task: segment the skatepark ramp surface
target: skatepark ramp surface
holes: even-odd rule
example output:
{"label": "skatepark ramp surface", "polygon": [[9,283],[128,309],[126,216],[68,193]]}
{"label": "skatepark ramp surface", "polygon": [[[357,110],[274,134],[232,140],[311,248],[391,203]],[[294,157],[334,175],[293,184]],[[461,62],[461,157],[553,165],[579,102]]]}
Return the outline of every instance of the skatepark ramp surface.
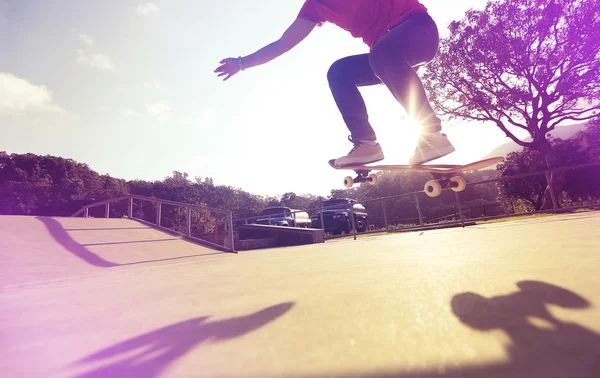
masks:
{"label": "skatepark ramp surface", "polygon": [[2,272],[0,276],[0,285],[18,285],[33,282],[42,282],[72,276],[86,276],[108,269],[116,269],[128,266],[146,266],[157,263],[182,261],[187,258],[222,254],[223,252],[195,244],[148,226],[138,221],[123,219],[64,218],[17,216],[0,216],[0,268]]}
{"label": "skatepark ramp surface", "polygon": [[471,227],[364,236],[355,241],[340,239],[310,245],[254,250],[237,254],[218,251],[188,242],[133,220],[0,216],[0,376],[10,378],[173,378],[204,377],[319,378],[323,377],[472,378],[599,378],[600,363],[600,212],[535,217],[495,223],[481,223]]}

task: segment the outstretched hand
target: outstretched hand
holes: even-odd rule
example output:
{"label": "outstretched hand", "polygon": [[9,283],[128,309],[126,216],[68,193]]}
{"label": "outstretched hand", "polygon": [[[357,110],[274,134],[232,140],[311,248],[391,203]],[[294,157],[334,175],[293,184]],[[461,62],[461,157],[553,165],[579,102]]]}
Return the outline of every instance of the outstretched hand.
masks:
{"label": "outstretched hand", "polygon": [[221,65],[213,72],[218,73],[218,77],[226,76],[222,81],[227,81],[231,77],[238,73],[240,69],[237,58],[228,58],[224,59],[220,62]]}

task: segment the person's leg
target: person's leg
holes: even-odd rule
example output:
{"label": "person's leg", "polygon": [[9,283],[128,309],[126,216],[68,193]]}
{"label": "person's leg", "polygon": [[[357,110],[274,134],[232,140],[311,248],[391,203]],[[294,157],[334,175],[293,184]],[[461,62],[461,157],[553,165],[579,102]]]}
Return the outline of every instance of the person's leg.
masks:
{"label": "person's leg", "polygon": [[369,61],[369,54],[363,54],[343,58],[335,62],[329,70],[327,76],[332,94],[344,121],[350,132],[350,140],[354,143],[354,147],[348,155],[335,160],[335,165],[364,164],[382,160],[384,156],[380,146],[376,140],[376,134],[369,122],[366,105],[357,87],[381,84],[381,80],[374,74]]}
{"label": "person's leg", "polygon": [[343,58],[333,63],[328,72],[327,76],[329,84],[333,97],[344,120],[351,134],[351,138],[355,140],[368,139],[376,139],[375,133],[369,122],[366,106],[358,87],[381,84],[381,80],[374,74],[369,61],[369,54],[363,54]]}
{"label": "person's leg", "polygon": [[420,79],[414,68],[426,64],[434,58],[437,52],[439,44],[439,36],[437,28],[434,22],[427,13],[419,13],[412,16],[388,32],[373,48],[370,55],[370,63],[374,72],[386,85],[400,104],[404,107],[408,114],[418,121],[422,126],[423,132],[414,155],[411,159],[410,164],[420,164],[440,157],[452,152],[454,148],[441,131],[441,121],[436,115],[430,104]]}

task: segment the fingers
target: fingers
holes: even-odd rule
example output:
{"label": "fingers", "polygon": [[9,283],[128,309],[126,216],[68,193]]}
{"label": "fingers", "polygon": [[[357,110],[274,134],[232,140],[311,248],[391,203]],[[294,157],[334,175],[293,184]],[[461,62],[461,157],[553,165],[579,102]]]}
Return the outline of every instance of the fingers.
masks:
{"label": "fingers", "polygon": [[220,66],[213,72],[218,74],[218,77],[224,77],[223,81],[227,81],[239,71],[235,58],[227,58],[220,61],[221,66]]}
{"label": "fingers", "polygon": [[231,73],[227,75],[228,76],[224,78],[223,81],[227,81],[228,80],[237,73],[234,73],[236,72],[232,73]]}

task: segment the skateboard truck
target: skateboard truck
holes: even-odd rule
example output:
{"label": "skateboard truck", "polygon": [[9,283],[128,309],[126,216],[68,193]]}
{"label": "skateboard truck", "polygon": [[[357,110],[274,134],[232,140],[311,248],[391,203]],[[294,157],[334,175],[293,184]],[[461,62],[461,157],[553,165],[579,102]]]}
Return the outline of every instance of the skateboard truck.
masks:
{"label": "skateboard truck", "polygon": [[436,197],[440,195],[444,189],[450,189],[456,192],[460,192],[466,190],[467,183],[464,177],[460,176],[456,176],[449,178],[445,177],[438,173],[433,173],[432,175],[434,179],[426,182],[424,186],[424,191],[427,196],[432,197]]}
{"label": "skateboard truck", "polygon": [[344,183],[345,187],[350,188],[355,184],[362,183],[369,183],[372,185],[376,185],[378,182],[378,177],[375,173],[370,174],[370,170],[355,170],[357,175],[354,179],[350,176],[346,176],[344,179]]}

